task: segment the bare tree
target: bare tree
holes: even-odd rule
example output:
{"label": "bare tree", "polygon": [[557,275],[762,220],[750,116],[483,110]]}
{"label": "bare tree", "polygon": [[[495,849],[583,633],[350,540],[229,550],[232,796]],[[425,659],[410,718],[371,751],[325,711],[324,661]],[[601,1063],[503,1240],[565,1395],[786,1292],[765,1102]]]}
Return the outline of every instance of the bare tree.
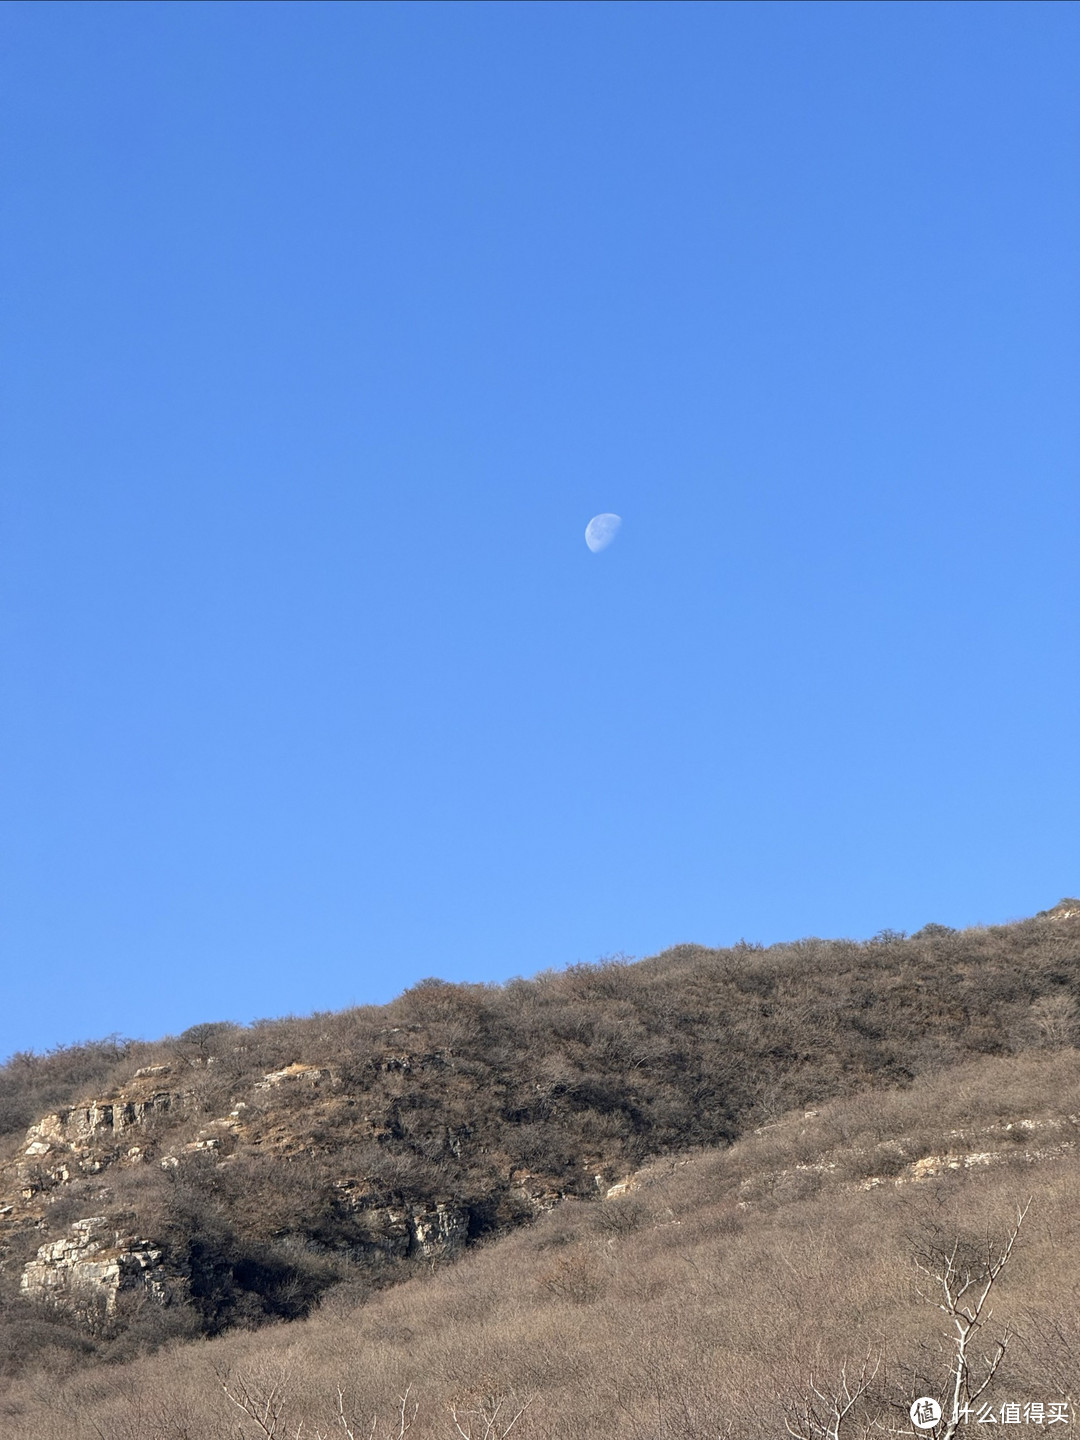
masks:
{"label": "bare tree", "polygon": [[[287,1435],[286,1404],[289,1378],[287,1373],[259,1393],[244,1374],[233,1376],[217,1372],[221,1388],[228,1400],[250,1420],[265,1440],[276,1440]],[[298,1440],[303,1428],[302,1420],[295,1433]]]}
{"label": "bare tree", "polygon": [[452,1403],[448,1406],[457,1436],[462,1440],[504,1440],[523,1416],[531,1403],[532,1397],[527,1397],[511,1416],[513,1402],[507,1404],[508,1396],[500,1394],[494,1394],[474,1400],[468,1408]]}
{"label": "bare tree", "polygon": [[330,1430],[314,1429],[315,1440],[331,1440],[334,1434],[340,1433],[348,1440],[404,1440],[411,1428],[419,1408],[418,1402],[411,1400],[411,1384],[399,1398],[398,1408],[388,1425],[380,1433],[378,1415],[373,1415],[370,1428],[365,1436],[361,1437],[353,1427],[357,1423],[346,1416],[343,1390],[337,1390],[337,1415]]}
{"label": "bare tree", "polygon": [[797,1400],[785,1406],[785,1429],[794,1440],[842,1440],[854,1435],[864,1437],[870,1434],[870,1423],[855,1413],[859,1403],[871,1388],[882,1366],[883,1356],[870,1350],[867,1354],[857,1375],[850,1375],[846,1364],[841,1367],[839,1379],[834,1385],[823,1388],[812,1374],[808,1378],[805,1391]]}
{"label": "bare tree", "polygon": [[978,1257],[964,1262],[958,1240],[948,1253],[915,1259],[918,1269],[933,1283],[937,1307],[949,1318],[955,1330],[955,1351],[948,1378],[940,1393],[942,1416],[932,1440],[951,1440],[998,1372],[1014,1333],[1006,1327],[988,1349],[976,1356],[979,1337],[993,1316],[989,1301],[996,1283],[1010,1257],[1031,1204],[1030,1200],[1017,1208],[1015,1219],[1003,1242],[996,1244],[988,1233]]}
{"label": "bare tree", "polygon": [[[923,1436],[928,1440],[952,1440],[997,1375],[1014,1334],[1006,1327],[988,1348],[979,1343],[993,1313],[990,1302],[995,1285],[1011,1256],[1031,1202],[1017,1207],[1015,1220],[1000,1243],[988,1234],[977,1252],[965,1255],[959,1239],[949,1249],[923,1253],[914,1260],[919,1271],[932,1282],[932,1291],[925,1297],[947,1316],[953,1328],[949,1369],[934,1399],[940,1407],[940,1420],[931,1429],[917,1428],[907,1412],[912,1396],[887,1398],[883,1350],[868,1352],[856,1376],[844,1365],[835,1384],[824,1384],[811,1374],[796,1399],[785,1404],[785,1427],[792,1440],[867,1440],[874,1435]],[[908,1423],[888,1419],[889,1409]]]}
{"label": "bare tree", "polygon": [[[306,1422],[301,1418],[293,1431],[285,1412],[290,1379],[287,1373],[260,1391],[243,1373],[235,1377],[219,1372],[218,1377],[222,1390],[232,1404],[253,1423],[260,1434],[268,1440],[303,1440]],[[370,1426],[363,1434],[355,1428],[358,1422],[346,1415],[345,1392],[339,1388],[336,1393],[337,1413],[328,1430],[315,1425],[309,1432],[313,1440],[331,1440],[338,1434],[346,1440],[405,1440],[415,1420],[420,1405],[411,1398],[411,1384],[399,1398],[398,1406],[390,1422],[380,1429],[378,1414],[373,1415]]]}

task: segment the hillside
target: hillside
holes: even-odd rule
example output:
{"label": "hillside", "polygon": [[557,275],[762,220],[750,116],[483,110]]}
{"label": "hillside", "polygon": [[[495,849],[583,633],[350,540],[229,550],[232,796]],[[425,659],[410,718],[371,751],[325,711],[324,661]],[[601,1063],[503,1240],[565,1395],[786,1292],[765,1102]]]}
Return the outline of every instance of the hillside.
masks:
{"label": "hillside", "polygon": [[[1076,1000],[1080,990],[1080,904],[1067,901],[1027,922],[956,932],[930,925],[916,935],[715,950],[683,945],[646,961],[575,967],[494,988],[425,981],[388,1006],[243,1026],[208,1024],[156,1044],[114,1041],[12,1060],[0,1073],[0,1288],[9,1414],[29,1414],[26,1385],[44,1361],[54,1374],[285,1318],[324,1328],[358,1305],[366,1326],[440,1293],[491,1266],[530,1265],[544,1235],[575,1232],[541,1290],[571,1307],[612,1304],[619,1291],[602,1258],[663,1228],[645,1201],[666,1174],[661,1156],[689,1157],[673,1176],[688,1223],[727,1255],[753,1214],[781,1212],[819,1231],[833,1206],[852,1207],[852,1222],[893,1225],[915,1191],[893,1181],[926,1178],[953,1197],[975,1184],[980,1207],[1015,1191],[1016,1156],[1051,1196],[1074,1160]],[[932,1158],[958,1151],[958,1138],[927,1124],[925,1109],[957,1131],[975,1123],[964,1154],[1013,1157],[938,1168]],[[536,1284],[522,1280],[519,1325],[532,1324]],[[101,1396],[118,1373],[111,1365],[80,1380]],[[301,1340],[227,1340],[275,1349]],[[429,1385],[429,1368],[392,1383]],[[475,1270],[446,1265],[472,1248]],[[364,1404],[386,1405],[364,1380]],[[629,1176],[638,1176],[633,1197],[619,1194]],[[765,1306],[777,1325],[779,1290]],[[897,1265],[899,1229],[885,1264]],[[189,1433],[210,1437],[207,1418]],[[1005,1105],[1008,1085],[1024,1093]]]}
{"label": "hillside", "polygon": [[[1013,1254],[993,1293],[993,1315],[971,1349],[977,1364],[1012,1330],[1005,1361],[979,1403],[1055,1405],[1075,1423],[1080,1354],[1080,1211],[1075,1202],[1080,1173],[1080,1055],[1072,1048],[1052,1053],[985,1058],[890,1089],[787,1114],[729,1147],[653,1162],[600,1203],[567,1202],[524,1229],[477,1247],[461,1259],[367,1299],[348,1288],[330,1294],[312,1317],[288,1326],[234,1333],[203,1346],[179,1345],[124,1366],[68,1371],[51,1356],[48,1381],[32,1376],[8,1386],[0,1413],[0,1433],[18,1440],[225,1440],[239,1435],[393,1437],[428,1440],[497,1436],[525,1408],[512,1432],[520,1440],[770,1439],[799,1423],[812,1378],[825,1395],[837,1392],[843,1373],[872,1381],[839,1432],[842,1440],[899,1429],[914,1394],[940,1394],[954,1346],[928,1272],[958,1244],[968,1257],[1008,1237],[1019,1205],[1028,1208]],[[265,1427],[237,1408],[248,1397]]]}

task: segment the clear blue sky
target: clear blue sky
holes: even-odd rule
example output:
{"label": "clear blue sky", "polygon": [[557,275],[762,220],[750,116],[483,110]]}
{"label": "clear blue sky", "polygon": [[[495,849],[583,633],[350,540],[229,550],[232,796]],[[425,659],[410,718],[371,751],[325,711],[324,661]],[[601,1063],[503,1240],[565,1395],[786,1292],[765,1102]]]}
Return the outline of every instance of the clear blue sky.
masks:
{"label": "clear blue sky", "polygon": [[[715,944],[1014,919],[1079,890],[1080,6],[1056,4],[560,4],[7,4],[0,13],[3,162],[2,842],[3,978],[0,1054],[118,1031],[151,1037],[192,1024],[383,1000],[424,975],[487,980],[690,940]],[[601,510],[624,517],[618,540],[592,555],[583,528]]]}

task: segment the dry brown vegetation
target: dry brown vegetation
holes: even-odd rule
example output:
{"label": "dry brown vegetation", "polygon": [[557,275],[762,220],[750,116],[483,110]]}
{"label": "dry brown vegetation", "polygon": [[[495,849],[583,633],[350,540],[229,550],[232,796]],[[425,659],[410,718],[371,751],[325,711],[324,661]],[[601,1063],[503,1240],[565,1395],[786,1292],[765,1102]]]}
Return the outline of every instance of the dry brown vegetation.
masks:
{"label": "dry brown vegetation", "polygon": [[[138,1094],[137,1068],[165,1064],[182,1103],[147,1122],[136,1155],[101,1152],[102,1171],[57,1182],[46,1168],[0,1222],[1,1435],[23,1440],[102,1436],[133,1440],[216,1440],[227,1435],[489,1437],[662,1437],[828,1435],[807,1408],[815,1392],[864,1375],[868,1385],[839,1430],[840,1440],[905,1421],[897,1406],[942,1378],[947,1338],[916,1263],[1006,1230],[1029,1195],[1030,1215],[994,1297],[994,1325],[1013,1323],[1017,1335],[988,1394],[1052,1400],[1071,1393],[1080,1343],[1069,1297],[1077,1292],[1076,1144],[1080,1097],[1076,1019],[1080,980],[1080,916],[1058,911],[1019,924],[956,932],[932,925],[916,936],[712,950],[684,945],[647,961],[581,966],[496,988],[424,982],[388,1006],[251,1025],[207,1025],[155,1044],[114,1041],[12,1060],[0,1073],[1,1175],[13,1173],[25,1126],[45,1113],[95,1097]],[[17,1275],[36,1247],[85,1214],[111,1214],[161,1247],[183,1287],[165,1307],[142,1295],[112,1313],[48,1310],[18,1297]],[[373,1218],[390,1205],[455,1205],[467,1219],[469,1250],[459,1263],[386,1253]],[[313,1067],[311,1082],[260,1087],[262,1076],[294,1064]],[[241,1116],[208,1150],[192,1148],[237,1107]],[[634,1173],[634,1188],[605,1202],[608,1185]]]}
{"label": "dry brown vegetation", "polygon": [[[1049,1055],[984,1059],[894,1090],[827,1104],[815,1115],[791,1114],[731,1147],[657,1162],[642,1170],[626,1193],[601,1203],[568,1202],[524,1229],[476,1248],[459,1261],[360,1302],[346,1292],[332,1292],[309,1320],[196,1345],[176,1345],[125,1366],[64,1373],[52,1356],[47,1374],[25,1377],[6,1392],[3,1434],[27,1440],[214,1440],[265,1433],[228,1398],[248,1394],[262,1414],[279,1416],[274,1435],[399,1436],[422,1440],[495,1434],[527,1405],[512,1432],[525,1440],[743,1436],[750,1440],[783,1434],[814,1376],[826,1388],[874,1358],[875,1380],[841,1437],[861,1435],[856,1423],[901,1421],[914,1395],[939,1391],[953,1344],[924,1271],[956,1247],[977,1259],[985,1240],[1008,1236],[1018,1204],[1030,1203],[1027,1220],[998,1287],[984,1350],[1007,1328],[1016,1333],[986,1400],[1071,1400],[1080,1362],[1080,1331],[1074,1299],[1080,1285],[1077,1131],[1080,1108],[1080,1055],[1072,1049]],[[941,1169],[915,1171],[916,1158],[941,1157]],[[998,1160],[964,1165],[965,1156],[990,1154]]]}

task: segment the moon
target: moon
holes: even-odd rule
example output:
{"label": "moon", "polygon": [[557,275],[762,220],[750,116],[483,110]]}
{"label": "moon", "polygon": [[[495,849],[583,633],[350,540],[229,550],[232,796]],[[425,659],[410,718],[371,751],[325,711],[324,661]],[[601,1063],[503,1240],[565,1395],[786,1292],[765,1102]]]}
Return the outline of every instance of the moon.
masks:
{"label": "moon", "polygon": [[622,524],[621,517],[613,513],[603,513],[592,517],[585,530],[585,541],[591,552],[598,552],[610,545],[615,538]]}

